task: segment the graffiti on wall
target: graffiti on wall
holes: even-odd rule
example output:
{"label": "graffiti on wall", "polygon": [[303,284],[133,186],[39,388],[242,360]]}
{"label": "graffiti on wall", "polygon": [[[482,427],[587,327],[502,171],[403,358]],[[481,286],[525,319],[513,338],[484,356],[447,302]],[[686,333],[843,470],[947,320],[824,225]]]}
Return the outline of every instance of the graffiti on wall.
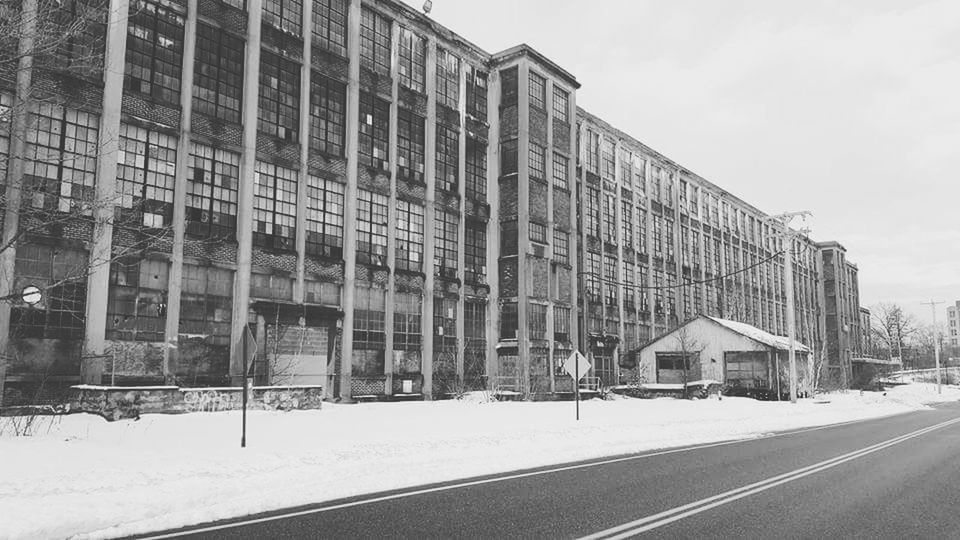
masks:
{"label": "graffiti on wall", "polygon": [[189,412],[217,412],[230,410],[234,408],[232,404],[235,394],[239,394],[238,390],[232,391],[228,390],[206,389],[193,391],[193,390],[183,392],[183,397],[186,408]]}

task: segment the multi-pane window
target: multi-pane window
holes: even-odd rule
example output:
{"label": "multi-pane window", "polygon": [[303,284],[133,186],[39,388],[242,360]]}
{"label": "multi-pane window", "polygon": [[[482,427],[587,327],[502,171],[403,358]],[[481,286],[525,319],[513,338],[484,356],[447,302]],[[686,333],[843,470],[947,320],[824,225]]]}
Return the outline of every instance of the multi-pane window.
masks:
{"label": "multi-pane window", "polygon": [[347,37],[347,0],[313,0],[312,6],[313,12],[312,20],[313,32],[313,43],[326,50],[342,57],[346,57]]}
{"label": "multi-pane window", "polygon": [[120,129],[117,176],[119,183],[118,187],[120,192],[119,211],[121,217],[137,218],[143,226],[159,228],[171,225],[172,221],[177,142],[174,137],[126,124],[121,124]]}
{"label": "multi-pane window", "polygon": [[553,338],[555,342],[566,343],[570,342],[571,308],[562,306],[554,306],[554,336]]}
{"label": "multi-pane window", "polygon": [[467,221],[466,225],[465,234],[465,282],[473,284],[482,284],[486,283],[486,230],[484,223]]}
{"label": "multi-pane window", "polygon": [[613,142],[608,139],[603,141],[601,148],[601,157],[603,169],[602,172],[603,176],[610,179],[615,179],[615,155]]}
{"label": "multi-pane window", "polygon": [[604,257],[603,273],[604,281],[605,303],[609,306],[615,306],[618,304],[617,297],[618,284],[617,279],[617,261],[615,257],[608,255]]}
{"label": "multi-pane window", "polygon": [[388,197],[380,194],[361,189],[358,192],[357,219],[357,262],[378,266],[386,266],[388,218]]}
{"label": "multi-pane window", "polygon": [[[385,293],[379,288],[357,287],[354,302],[354,318],[353,341],[355,352],[360,351],[383,351],[385,347]],[[365,353],[360,355],[369,359]],[[378,359],[382,361],[382,357]]]}
{"label": "multi-pane window", "polygon": [[485,121],[487,116],[488,107],[487,98],[487,81],[488,77],[487,72],[474,67],[468,64],[466,67],[466,113],[475,118]]}
{"label": "multi-pane window", "polygon": [[506,302],[501,305],[500,330],[500,339],[517,339],[518,315],[517,304],[514,302]]}
{"label": "multi-pane window", "polygon": [[290,250],[295,249],[297,185],[297,175],[296,171],[265,162],[257,161],[254,182],[254,228],[253,241],[255,245]]}
{"label": "multi-pane window", "polygon": [[135,0],[131,2],[127,40],[125,76],[125,89],[141,93],[172,103],[177,103],[179,98],[184,36],[184,23],[183,8],[172,2],[155,2],[151,0]]}
{"label": "multi-pane window", "polygon": [[547,242],[547,230],[546,226],[541,224],[530,221],[529,224],[529,239],[533,242],[544,244],[548,243]]}
{"label": "multi-pane window", "polygon": [[196,142],[191,143],[190,168],[187,179],[186,202],[186,233],[202,237],[220,237],[233,238],[236,234],[240,155],[233,152],[213,148]]}
{"label": "multi-pane window", "polygon": [[310,149],[335,156],[342,156],[344,152],[345,129],[346,87],[343,83],[326,78],[314,72],[311,78],[310,113],[310,128],[309,141]]}
{"label": "multi-pane window", "polygon": [[616,194],[604,193],[603,222],[603,240],[614,245],[617,241],[616,199]]}
{"label": "multi-pane window", "polygon": [[243,40],[215,27],[200,22],[198,26],[193,86],[193,111],[205,114],[236,123],[240,122],[243,79],[244,45]]}
{"label": "multi-pane window", "polygon": [[587,196],[586,213],[586,234],[599,238],[601,237],[601,213],[600,192],[597,188],[587,187],[586,191]]}
{"label": "multi-pane window", "polygon": [[300,36],[302,23],[302,4],[301,0],[264,0],[263,5],[263,22],[272,25],[285,31]]}
{"label": "multi-pane window", "polygon": [[[91,205],[94,199],[94,187],[96,175],[96,157],[98,153],[98,131],[99,119],[96,115],[41,102],[32,115],[35,120],[34,128],[26,131],[26,159],[24,165],[24,174],[31,177],[29,183],[37,183],[29,193],[24,194],[25,203],[37,208],[56,209],[62,212],[69,212],[75,209],[88,216],[92,211]],[[9,143],[9,138],[1,138],[0,143],[0,173],[4,170]],[[7,118],[0,116],[0,123]]]}
{"label": "multi-pane window", "polygon": [[554,241],[553,248],[553,257],[556,262],[565,263],[569,263],[569,237],[568,233],[558,230],[554,230],[553,241]]}
{"label": "multi-pane window", "polygon": [[663,243],[663,221],[661,217],[657,215],[653,215],[653,225],[652,229],[653,237],[652,239],[653,243],[653,255],[658,258],[663,257],[664,246]]}
{"label": "multi-pane window", "polygon": [[424,226],[424,207],[404,201],[398,199],[397,203],[396,232],[396,260],[395,264],[397,269],[419,272],[423,272]]}
{"label": "multi-pane window", "polygon": [[363,5],[361,13],[360,50],[361,64],[370,69],[385,74],[389,74],[391,66],[391,23],[390,19]]}
{"label": "multi-pane window", "polygon": [[405,28],[401,28],[400,33],[398,74],[400,84],[407,88],[421,93],[425,92],[426,66],[426,39]]}
{"label": "multi-pane window", "polygon": [[586,266],[584,270],[585,287],[587,296],[593,301],[598,301],[601,289],[601,257],[598,253],[587,252],[586,259]]}
{"label": "multi-pane window", "polygon": [[622,235],[621,239],[623,247],[633,249],[634,245],[633,239],[634,237],[634,231],[632,205],[630,201],[623,200],[621,208],[621,229]]}
{"label": "multi-pane window", "polygon": [[529,143],[528,172],[530,178],[541,179],[546,179],[546,151],[544,147],[532,142]]}
{"label": "multi-pane window", "polygon": [[553,182],[554,186],[564,189],[568,189],[569,165],[569,159],[563,155],[555,152],[553,153],[552,174]]}
{"label": "multi-pane window", "polygon": [[500,74],[501,78],[501,106],[506,107],[512,106],[517,104],[518,96],[518,67],[512,67],[507,69],[501,70]]}
{"label": "multi-pane window", "polygon": [[465,301],[464,306],[464,337],[469,341],[477,341],[484,342],[486,338],[486,318],[487,320],[486,309],[487,305],[483,302],[471,301]]}
{"label": "multi-pane window", "polygon": [[569,92],[554,84],[553,89],[552,104],[553,116],[555,120],[563,122],[569,122]]}
{"label": "multi-pane window", "polygon": [[501,176],[505,176],[518,173],[518,142],[515,138],[510,140],[502,141],[500,147],[500,171]]}
{"label": "multi-pane window", "polygon": [[421,323],[422,297],[420,293],[403,293],[399,292],[395,294],[394,311],[394,350],[405,350],[420,351],[422,342],[422,330]]}
{"label": "multi-pane window", "polygon": [[30,338],[45,338],[63,340],[81,340],[84,336],[87,289],[86,274],[90,265],[89,255],[85,250],[67,248],[61,245],[53,246],[19,243],[16,250],[16,263],[15,272],[18,278],[44,289],[44,301],[34,306],[12,301],[9,329],[11,337]]}
{"label": "multi-pane window", "polygon": [[541,304],[530,302],[528,304],[527,320],[528,322],[529,339],[538,340],[542,340],[546,339],[546,318],[548,306]]}
{"label": "multi-pane window", "polygon": [[634,188],[635,192],[641,195],[645,194],[646,190],[646,178],[645,174],[646,164],[646,160],[635,155],[633,167],[634,181]]}
{"label": "multi-pane window", "polygon": [[628,311],[633,311],[635,308],[635,300],[636,290],[634,286],[634,277],[635,273],[633,264],[629,261],[623,261],[622,266],[622,277],[624,293],[624,308]]}
{"label": "multi-pane window", "polygon": [[264,51],[261,57],[259,83],[258,129],[262,132],[293,142],[298,140],[300,90],[300,66],[295,62],[287,60],[277,55]]}
{"label": "multi-pane window", "polygon": [[359,123],[359,160],[361,164],[378,169],[384,170],[388,168],[389,120],[389,103],[376,97],[372,93],[360,92]]}
{"label": "multi-pane window", "polygon": [[529,74],[529,82],[528,86],[529,94],[529,105],[534,108],[541,109],[545,109],[546,95],[546,81],[544,77],[532,71]]}
{"label": "multi-pane window", "polygon": [[459,98],[460,59],[452,53],[441,48],[437,49],[436,82],[436,91],[437,103],[454,110],[458,110]]}
{"label": "multi-pane window", "polygon": [[457,266],[458,252],[459,219],[457,214],[443,211],[436,211],[434,226],[435,240],[435,274],[442,277],[455,278]]}
{"label": "multi-pane window", "polygon": [[447,353],[451,353],[456,354],[457,319],[456,300],[450,298],[440,297],[434,298],[434,339],[435,351],[440,354]]}
{"label": "multi-pane window", "polygon": [[419,182],[424,182],[425,144],[425,119],[408,110],[401,108],[398,111],[397,139],[398,153],[397,171],[399,178]]}
{"label": "multi-pane window", "polygon": [[436,131],[436,185],[437,189],[453,192],[457,192],[459,163],[459,133],[458,129],[438,123]]}
{"label": "multi-pane window", "polygon": [[476,139],[468,135],[466,143],[465,169],[466,181],[466,190],[467,196],[475,199],[484,200],[486,196],[487,188],[486,182],[487,168],[487,142],[480,139]]}
{"label": "multi-pane window", "polygon": [[598,133],[588,128],[586,135],[587,135],[586,147],[584,150],[586,158],[586,169],[595,173],[599,173],[599,155],[600,137]]}
{"label": "multi-pane window", "polygon": [[344,186],[331,180],[308,176],[307,181],[306,247],[306,254],[335,259],[342,258],[344,227]]}

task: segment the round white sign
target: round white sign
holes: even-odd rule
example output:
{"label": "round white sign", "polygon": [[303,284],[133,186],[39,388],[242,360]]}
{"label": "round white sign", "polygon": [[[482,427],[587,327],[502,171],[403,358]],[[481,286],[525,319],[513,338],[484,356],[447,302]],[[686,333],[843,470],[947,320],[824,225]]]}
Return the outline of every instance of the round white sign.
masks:
{"label": "round white sign", "polygon": [[42,294],[41,290],[37,287],[31,285],[24,288],[22,292],[22,300],[26,303],[30,305],[34,305],[40,302],[42,298]]}

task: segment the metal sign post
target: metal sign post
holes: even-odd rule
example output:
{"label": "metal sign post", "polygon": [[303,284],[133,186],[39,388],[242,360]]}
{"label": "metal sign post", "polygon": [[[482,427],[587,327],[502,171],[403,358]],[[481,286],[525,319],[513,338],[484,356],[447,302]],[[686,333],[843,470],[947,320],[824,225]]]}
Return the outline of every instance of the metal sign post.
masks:
{"label": "metal sign post", "polygon": [[246,444],[246,424],[247,402],[247,380],[248,370],[247,347],[247,337],[248,327],[245,326],[241,336],[241,347],[243,376],[242,377],[242,425],[241,448],[245,448]]}
{"label": "metal sign post", "polygon": [[[576,419],[579,420],[579,381],[581,377],[580,372],[585,374],[590,370],[591,366],[584,356],[578,351],[574,351],[566,360],[563,365],[563,370],[574,379],[574,388],[576,408]],[[581,362],[584,364],[581,366]]]}

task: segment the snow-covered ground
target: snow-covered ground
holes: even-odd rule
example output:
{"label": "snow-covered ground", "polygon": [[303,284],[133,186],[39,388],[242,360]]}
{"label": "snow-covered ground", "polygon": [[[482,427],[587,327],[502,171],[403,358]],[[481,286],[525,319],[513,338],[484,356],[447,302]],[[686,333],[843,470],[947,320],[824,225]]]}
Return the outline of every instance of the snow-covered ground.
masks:
{"label": "snow-covered ground", "polygon": [[797,405],[732,398],[687,401],[671,399],[623,399],[582,401],[580,422],[574,420],[574,402],[489,402],[477,393],[461,401],[328,405],[319,411],[249,413],[247,449],[240,449],[240,412],[144,416],[141,420],[110,423],[91,415],[62,416],[32,437],[12,437],[7,419],[0,417],[0,538],[107,537],[144,532],[408,486],[658,448],[753,437],[769,432],[895,414],[924,408],[923,403],[960,400],[960,387],[946,387],[940,396],[933,385],[911,384],[880,393],[846,392],[801,401]]}

